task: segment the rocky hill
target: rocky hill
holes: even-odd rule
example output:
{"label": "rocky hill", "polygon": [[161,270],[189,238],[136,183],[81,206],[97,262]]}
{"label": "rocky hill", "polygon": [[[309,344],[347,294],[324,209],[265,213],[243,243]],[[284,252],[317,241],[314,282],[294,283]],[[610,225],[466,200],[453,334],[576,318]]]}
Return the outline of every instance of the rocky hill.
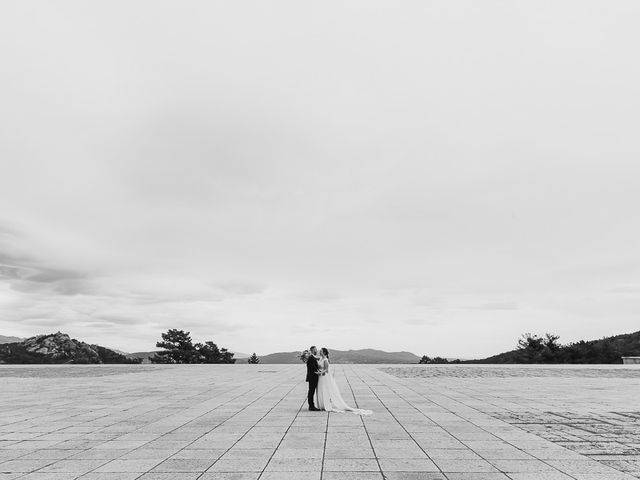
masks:
{"label": "rocky hill", "polygon": [[41,335],[29,338],[19,342],[0,344],[0,363],[9,364],[57,364],[61,363],[82,364],[123,363],[140,363],[134,359],[129,359],[123,355],[112,350],[98,345],[91,345],[71,338],[66,334],[59,332],[53,334]]}
{"label": "rocky hill", "polygon": [[[346,351],[334,350],[330,349],[330,354],[331,362],[338,364],[416,364],[421,358],[411,352],[389,352],[373,349],[350,350]],[[259,357],[261,364],[283,364],[300,363],[299,356],[301,352],[278,352]]]}

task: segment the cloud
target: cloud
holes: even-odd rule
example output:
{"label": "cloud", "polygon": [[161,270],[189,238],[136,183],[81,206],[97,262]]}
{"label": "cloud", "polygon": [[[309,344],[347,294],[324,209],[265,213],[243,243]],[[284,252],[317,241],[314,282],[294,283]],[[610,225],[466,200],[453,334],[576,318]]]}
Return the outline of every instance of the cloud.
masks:
{"label": "cloud", "polygon": [[20,319],[20,323],[26,325],[40,327],[46,327],[48,329],[53,329],[60,330],[60,326],[63,325],[63,326],[68,322],[62,323],[60,319],[55,317],[51,318],[34,318],[28,317]]}
{"label": "cloud", "polygon": [[620,285],[609,289],[608,292],[616,294],[636,294],[640,293],[640,284],[635,285],[631,284],[629,285]]}
{"label": "cloud", "polygon": [[248,282],[243,283],[239,282],[233,282],[231,283],[219,284],[215,286],[224,292],[228,294],[237,295],[256,295],[264,292],[267,289],[264,285]]}
{"label": "cloud", "polygon": [[[29,293],[36,292],[47,293],[53,293],[63,295],[73,295],[95,293],[98,291],[92,281],[87,278],[82,278],[78,272],[68,272],[50,269],[40,269],[35,274],[17,278],[10,282],[12,288],[18,291]],[[69,279],[69,275],[74,275],[70,278]]]}
{"label": "cloud", "polygon": [[91,316],[97,320],[96,322],[92,323],[94,325],[99,323],[98,321],[103,321],[99,324],[106,326],[108,325],[113,327],[120,326],[134,325],[134,324],[147,322],[145,320],[136,316],[128,315],[123,315],[103,313],[99,313]]}
{"label": "cloud", "polygon": [[21,279],[25,277],[27,273],[26,269],[20,267],[16,267],[5,265],[0,264],[0,277],[3,277],[7,279]]}
{"label": "cloud", "polygon": [[47,292],[65,295],[73,295],[93,292],[92,283],[88,273],[84,272],[48,266],[42,261],[33,256],[22,255],[16,256],[0,251],[0,280],[5,279],[13,289],[23,292]]}
{"label": "cloud", "polygon": [[308,291],[304,292],[299,292],[294,294],[293,297],[304,301],[315,302],[332,302],[341,300],[343,297],[342,295],[336,292],[326,291]]}
{"label": "cloud", "polygon": [[431,317],[432,318],[408,318],[402,322],[408,325],[421,326],[432,326],[442,324],[443,320],[444,319]]}
{"label": "cloud", "polygon": [[485,310],[495,310],[499,311],[503,310],[507,311],[518,310],[519,308],[515,302],[504,301],[502,302],[492,302],[484,303],[480,305],[465,307],[470,309]]}

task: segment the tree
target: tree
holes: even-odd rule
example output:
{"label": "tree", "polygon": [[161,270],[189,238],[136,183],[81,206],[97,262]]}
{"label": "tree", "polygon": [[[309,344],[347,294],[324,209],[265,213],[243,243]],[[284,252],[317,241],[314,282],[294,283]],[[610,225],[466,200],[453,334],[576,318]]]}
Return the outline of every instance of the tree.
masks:
{"label": "tree", "polygon": [[260,362],[260,358],[256,355],[255,351],[248,359],[248,363],[251,364],[259,364]]}
{"label": "tree", "polygon": [[195,344],[195,349],[197,350],[199,358],[199,363],[219,363],[218,361],[221,357],[221,352],[217,345],[211,341],[208,341],[203,344],[199,343]]}
{"label": "tree", "polygon": [[161,333],[162,341],[156,343],[156,347],[164,349],[149,359],[154,363],[198,363],[198,353],[191,340],[190,333],[175,329],[170,329],[165,333]]}
{"label": "tree", "polygon": [[423,355],[419,362],[419,364],[447,364],[450,362],[445,358],[436,356],[438,357],[431,358],[425,355]]}
{"label": "tree", "polygon": [[522,334],[518,341],[518,349],[522,350],[537,351],[541,350],[544,346],[543,339],[537,335],[533,334],[527,332],[527,333]]}
{"label": "tree", "polygon": [[199,343],[194,346],[198,354],[199,363],[207,363],[216,364],[223,363],[230,364],[235,363],[234,353],[230,352],[225,348],[219,348],[213,341],[208,341],[203,344]]}
{"label": "tree", "polygon": [[564,354],[562,345],[558,341],[560,337],[554,334],[546,333],[542,336],[529,333],[523,333],[519,339],[516,351],[516,363],[558,363],[563,361]]}
{"label": "tree", "polygon": [[561,347],[561,344],[557,343],[560,337],[557,335],[549,333],[545,333],[545,337],[544,344],[550,351],[554,352],[558,351]]}
{"label": "tree", "polygon": [[536,363],[541,361],[541,357],[544,346],[544,339],[538,336],[538,335],[527,332],[527,333],[522,334],[518,341],[517,349],[519,353],[519,358],[518,363]]}
{"label": "tree", "polygon": [[190,336],[190,332],[174,329],[170,329],[165,333],[161,334],[163,342],[156,342],[156,347],[165,349],[157,353],[153,356],[148,358],[154,363],[226,363],[228,364],[235,363],[234,353],[230,352],[225,348],[219,348],[213,341],[208,341],[203,344],[201,343],[193,344]]}
{"label": "tree", "polygon": [[440,357],[434,357],[431,362],[431,363],[438,364],[448,364],[449,362],[446,358]]}

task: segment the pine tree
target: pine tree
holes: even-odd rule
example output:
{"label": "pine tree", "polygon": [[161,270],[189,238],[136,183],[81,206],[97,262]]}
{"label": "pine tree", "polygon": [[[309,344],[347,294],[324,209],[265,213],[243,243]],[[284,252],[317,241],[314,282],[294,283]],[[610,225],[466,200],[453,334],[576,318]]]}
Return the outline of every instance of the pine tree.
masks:
{"label": "pine tree", "polygon": [[170,329],[165,333],[161,333],[162,341],[156,343],[156,347],[164,349],[162,351],[156,352],[154,356],[149,358],[152,363],[225,363],[230,364],[235,363],[234,353],[230,352],[225,348],[219,348],[216,344],[211,341],[193,344],[190,336],[190,332],[174,329]]}
{"label": "pine tree", "polygon": [[208,341],[203,344],[199,343],[194,345],[200,356],[200,363],[235,363],[236,359],[233,359],[234,353],[230,352],[225,348],[219,348],[216,344],[211,341]]}
{"label": "pine tree", "polygon": [[259,364],[260,362],[260,358],[256,355],[255,351],[248,359],[248,363],[251,364]]}
{"label": "pine tree", "polygon": [[154,357],[150,357],[151,363],[198,363],[198,353],[192,343],[190,332],[186,332],[182,330],[170,329],[165,333],[161,333],[162,341],[156,343],[156,347],[165,349],[156,353]]}

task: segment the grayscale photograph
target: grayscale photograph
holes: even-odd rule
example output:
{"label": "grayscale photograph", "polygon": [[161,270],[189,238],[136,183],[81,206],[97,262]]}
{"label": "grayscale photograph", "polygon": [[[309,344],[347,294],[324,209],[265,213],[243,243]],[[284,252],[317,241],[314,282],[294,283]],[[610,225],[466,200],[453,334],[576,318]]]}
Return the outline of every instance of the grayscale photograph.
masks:
{"label": "grayscale photograph", "polygon": [[2,0],[0,10],[0,480],[640,480],[640,2],[632,0],[418,0],[276,1],[168,0]]}

